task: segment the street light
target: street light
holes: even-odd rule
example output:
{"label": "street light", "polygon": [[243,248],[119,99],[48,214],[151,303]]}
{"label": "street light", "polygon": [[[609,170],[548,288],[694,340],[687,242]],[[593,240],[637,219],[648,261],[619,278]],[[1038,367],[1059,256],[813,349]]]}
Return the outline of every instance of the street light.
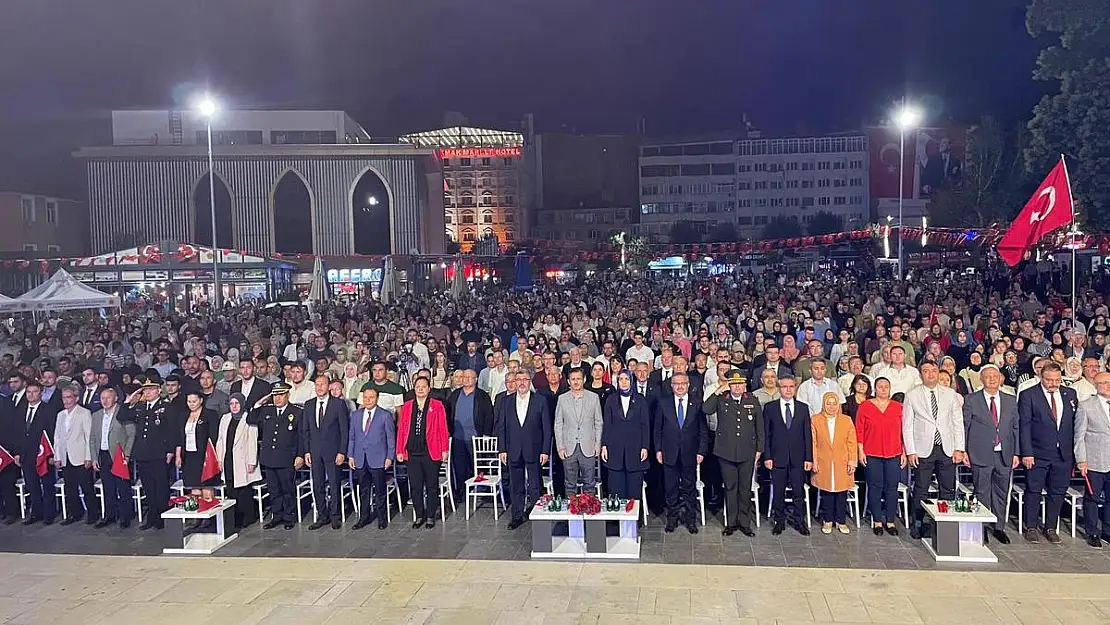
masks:
{"label": "street light", "polygon": [[904,191],[905,139],[907,131],[917,128],[921,115],[917,109],[907,105],[903,99],[902,107],[894,114],[894,120],[899,129],[900,137],[899,162],[899,182],[898,215],[899,232],[898,245],[898,266],[899,279],[904,279],[903,266],[903,245],[902,241],[903,219]]}
{"label": "street light", "polygon": [[215,199],[212,130],[212,121],[219,110],[218,102],[209,94],[204,94],[197,104],[197,112],[206,120],[207,138],[207,154],[209,173],[209,186],[211,225],[212,229],[213,275],[213,291],[212,308],[215,313],[219,311],[221,298],[219,272],[219,252],[217,242],[217,225]]}

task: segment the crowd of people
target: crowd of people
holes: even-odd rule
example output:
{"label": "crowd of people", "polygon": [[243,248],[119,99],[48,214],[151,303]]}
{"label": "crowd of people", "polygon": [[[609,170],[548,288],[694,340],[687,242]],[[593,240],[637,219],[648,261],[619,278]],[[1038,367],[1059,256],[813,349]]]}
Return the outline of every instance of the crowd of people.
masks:
{"label": "crowd of people", "polygon": [[[486,286],[456,301],[446,294],[403,295],[392,306],[361,299],[308,306],[242,306],[193,313],[137,308],[118,316],[56,315],[10,319],[0,330],[0,447],[0,515],[7,524],[53,523],[59,518],[55,482],[64,477],[65,523],[129,527],[134,517],[133,479],[142,481],[142,529],[160,529],[175,480],[183,490],[234,498],[237,526],[256,523],[255,486],[264,482],[271,517],[264,527],[293,529],[297,521],[296,472],[308,471],[317,513],[309,529],[341,528],[342,486],[348,472],[359,485],[360,513],[353,527],[388,526],[387,483],[400,483],[415,512],[414,528],[434,528],[441,511],[439,478],[444,461],[451,463],[452,493],[460,499],[474,476],[475,438],[495,439],[510,508],[509,530],[521,526],[546,484],[557,495],[600,490],[627,499],[641,499],[674,530],[698,531],[699,495],[712,513],[724,508],[723,533],[753,535],[752,481],[771,486],[772,533],[808,532],[813,490],[822,533],[848,532],[849,494],[865,492],[873,533],[898,535],[899,483],[912,484],[908,530],[915,539],[931,531],[921,506],[935,487],[939,499],[953,499],[961,480],[997,518],[990,535],[1006,544],[1006,504],[1013,479],[1025,484],[1024,539],[1058,542],[1057,523],[1074,470],[1083,475],[1085,540],[1096,548],[1110,536],[1110,505],[1100,507],[1110,489],[1110,324],[1104,290],[1096,282],[1077,296],[1074,310],[1050,276],[942,273],[895,281],[858,273],[792,276],[771,272],[675,282],[611,274],[519,294]],[[94,492],[97,479],[103,489],[103,514]],[[214,454],[219,474],[206,470]],[[28,505],[16,495],[19,479]]]}

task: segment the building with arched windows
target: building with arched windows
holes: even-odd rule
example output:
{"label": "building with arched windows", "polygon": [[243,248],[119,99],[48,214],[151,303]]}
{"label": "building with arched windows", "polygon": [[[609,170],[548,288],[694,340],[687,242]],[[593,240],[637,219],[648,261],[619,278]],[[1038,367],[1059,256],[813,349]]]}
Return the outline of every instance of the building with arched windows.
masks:
{"label": "building with arched windows", "polygon": [[214,224],[217,246],[264,254],[296,253],[324,255],[442,253],[444,248],[443,172],[433,149],[409,144],[378,142],[342,111],[225,111],[212,121],[213,167],[208,166],[208,130],[206,122],[190,111],[113,111],[113,145],[82,148],[74,155],[85,162],[88,183],[92,252],[99,253],[166,240],[212,245]]}

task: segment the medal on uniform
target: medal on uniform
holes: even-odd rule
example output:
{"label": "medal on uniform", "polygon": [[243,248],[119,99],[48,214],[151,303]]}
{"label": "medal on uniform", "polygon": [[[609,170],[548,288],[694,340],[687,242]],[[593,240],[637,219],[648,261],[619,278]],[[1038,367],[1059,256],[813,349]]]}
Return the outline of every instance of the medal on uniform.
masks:
{"label": "medal on uniform", "polygon": [[154,421],[155,426],[160,425],[161,421],[160,418],[156,417]]}
{"label": "medal on uniform", "polygon": [[293,414],[289,414],[288,419],[289,423],[288,430],[291,431],[293,430],[293,426],[294,416]]}

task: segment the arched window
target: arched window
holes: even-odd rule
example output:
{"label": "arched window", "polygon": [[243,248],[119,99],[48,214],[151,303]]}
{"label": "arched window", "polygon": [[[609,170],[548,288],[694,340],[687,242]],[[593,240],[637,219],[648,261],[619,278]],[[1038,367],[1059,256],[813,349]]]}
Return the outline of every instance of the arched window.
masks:
{"label": "arched window", "polygon": [[476,239],[474,230],[470,229],[465,229],[462,234],[462,238],[464,242],[473,243]]}
{"label": "arched window", "polygon": [[493,211],[489,210],[483,210],[482,213],[482,224],[493,224]]}

